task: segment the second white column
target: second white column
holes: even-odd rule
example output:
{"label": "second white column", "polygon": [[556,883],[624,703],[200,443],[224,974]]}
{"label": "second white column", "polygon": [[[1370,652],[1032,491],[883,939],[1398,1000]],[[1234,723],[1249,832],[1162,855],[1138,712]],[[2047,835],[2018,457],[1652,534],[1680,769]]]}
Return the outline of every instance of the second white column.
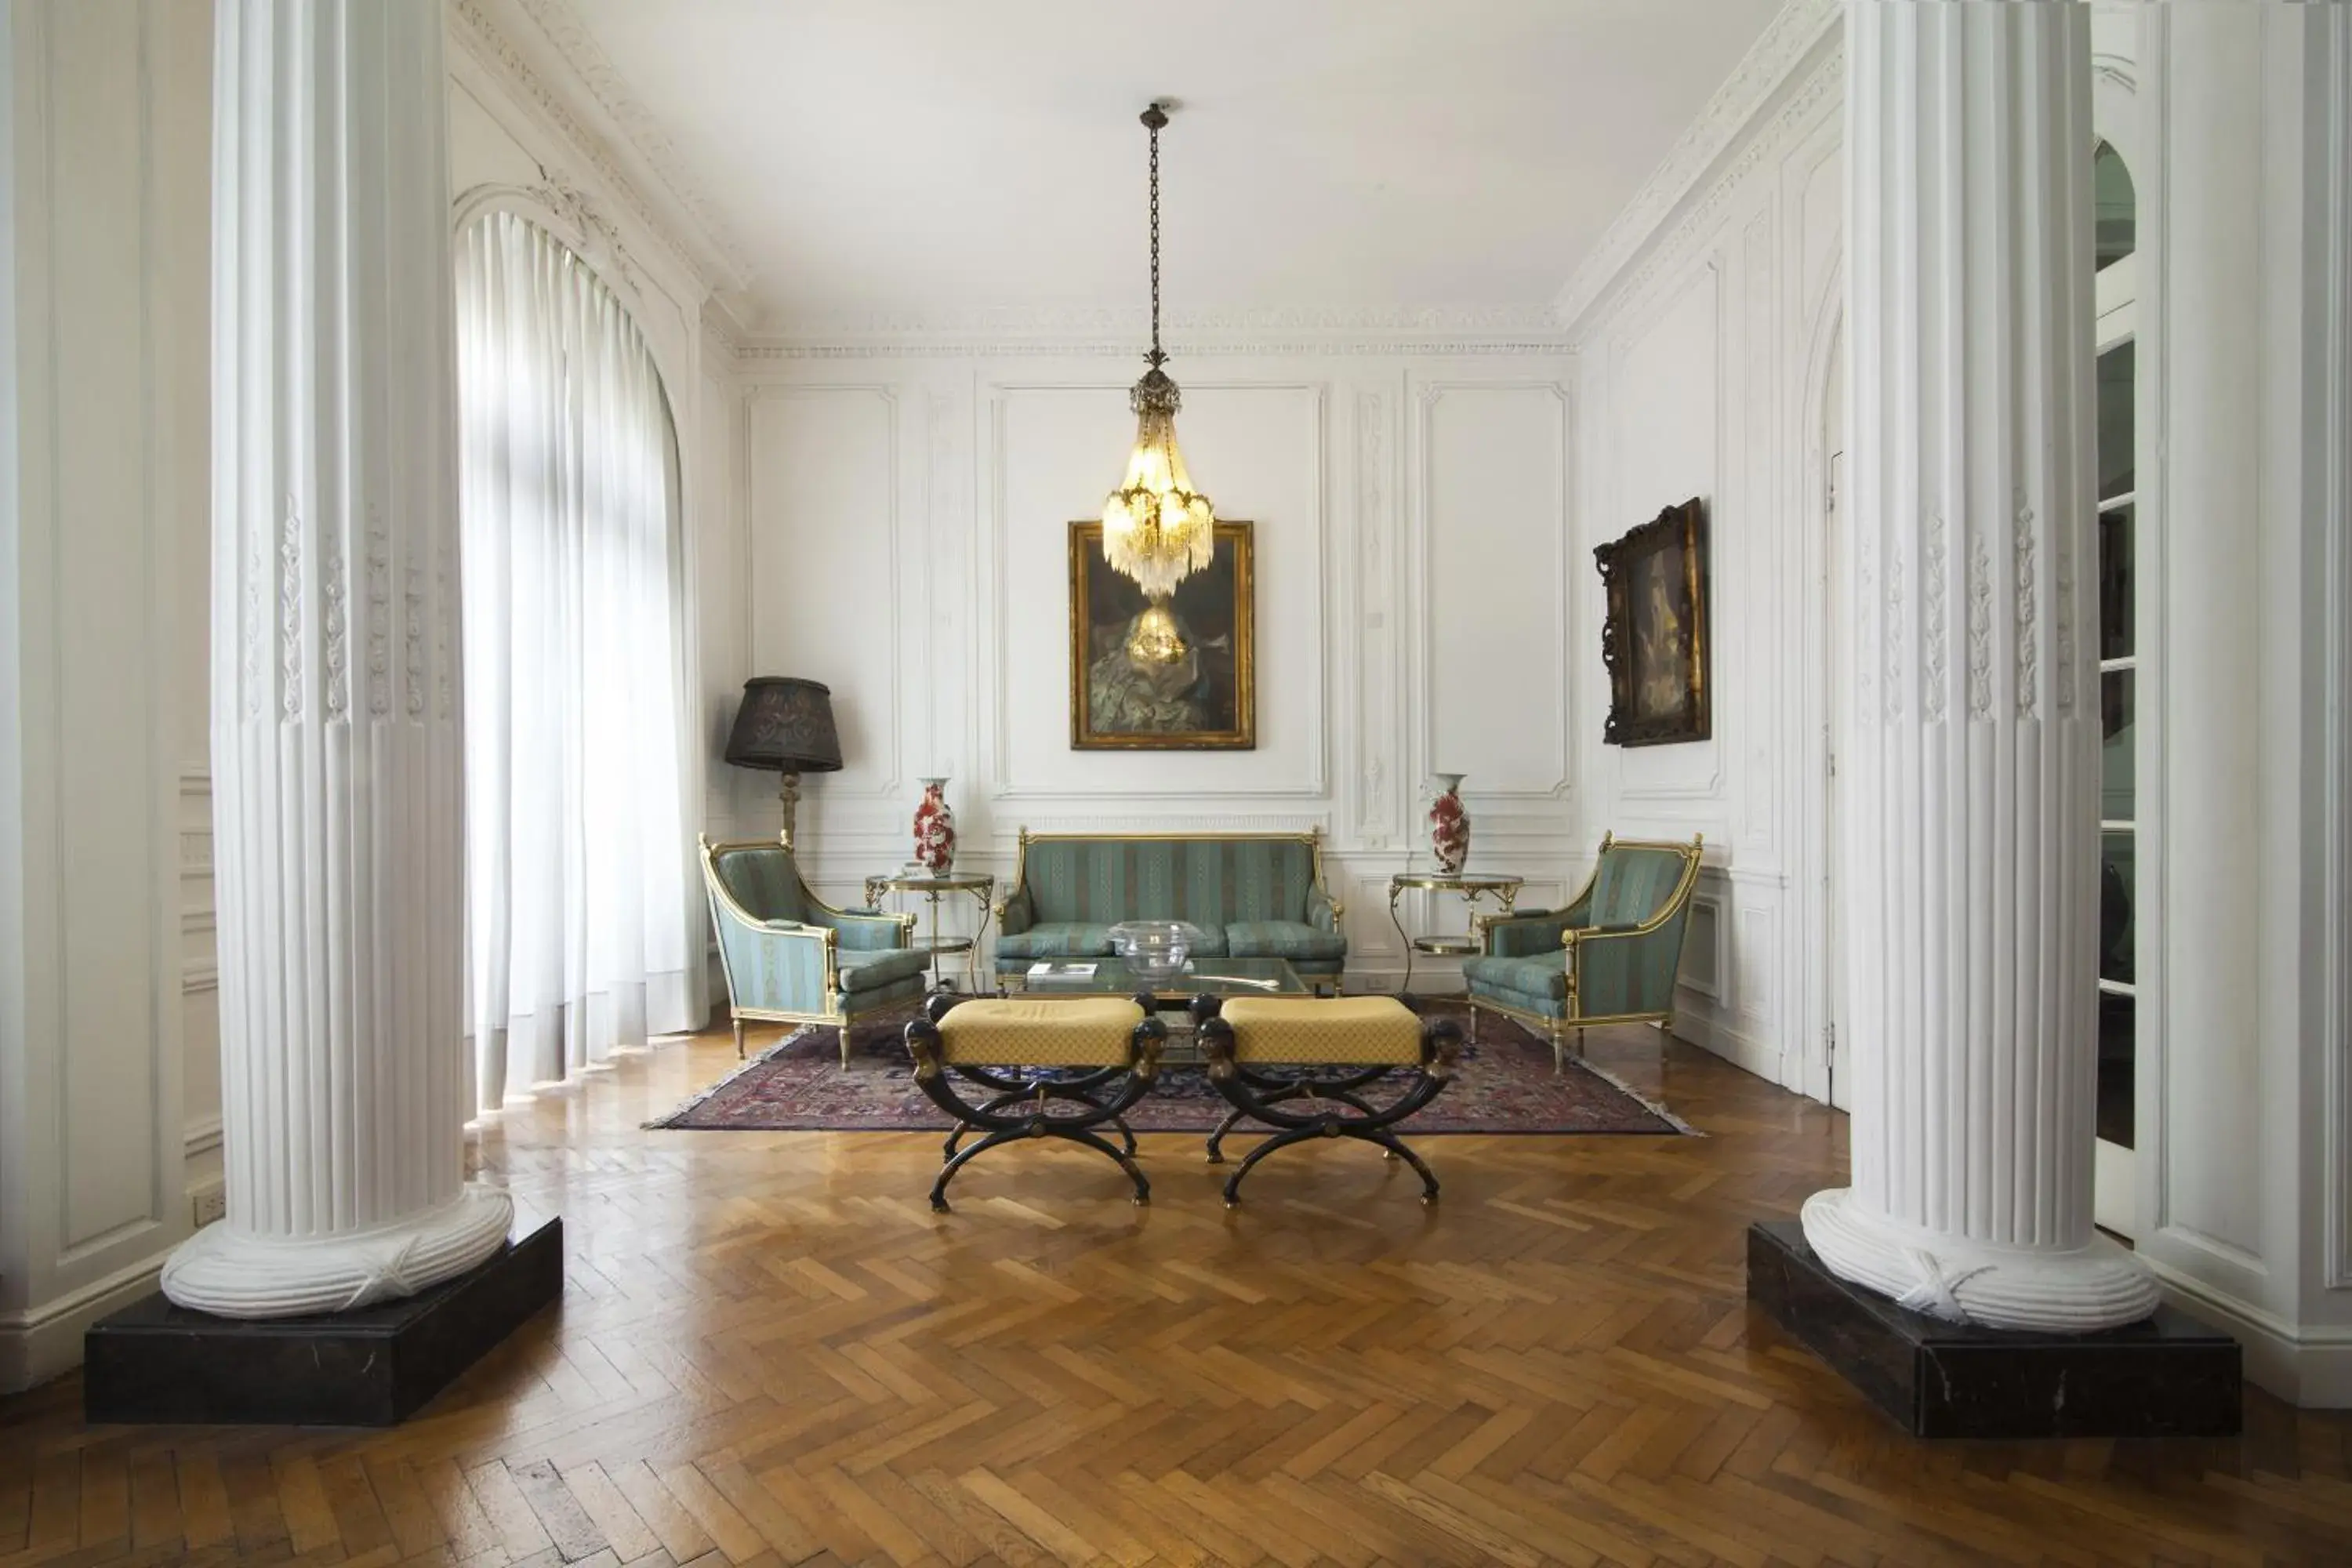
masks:
{"label": "second white column", "polygon": [[2069,1],[1853,0],[1848,35],[1853,604],[1838,607],[1853,679],[1841,754],[1847,1029],[1854,1042],[1851,1187],[1816,1194],[1802,1214],[1807,1239],[1832,1272],[1935,1315],[2000,1328],[2089,1331],[2144,1319],[2158,1302],[2147,1271],[2092,1227],[2099,715],[2094,676],[2092,152],[2089,6]]}

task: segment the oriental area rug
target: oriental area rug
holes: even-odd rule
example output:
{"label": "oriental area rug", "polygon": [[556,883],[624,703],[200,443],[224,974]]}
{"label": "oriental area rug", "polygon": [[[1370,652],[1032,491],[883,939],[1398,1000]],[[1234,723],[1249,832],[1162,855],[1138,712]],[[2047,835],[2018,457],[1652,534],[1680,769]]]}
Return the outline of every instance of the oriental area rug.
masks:
{"label": "oriental area rug", "polygon": [[[650,1128],[693,1131],[944,1131],[949,1120],[917,1087],[901,1030],[917,1010],[910,1005],[903,1013],[860,1023],[853,1034],[850,1067],[842,1070],[836,1031],[824,1025],[802,1027]],[[1484,1015],[1477,1045],[1465,1044],[1453,1082],[1406,1130],[1409,1134],[1690,1134],[1694,1131],[1668,1110],[1643,1099],[1606,1073],[1572,1057],[1556,1075],[1549,1044],[1507,1019]],[[1167,1064],[1153,1092],[1127,1114],[1135,1131],[1209,1132],[1230,1109],[1198,1066]],[[1461,1010],[1437,1004],[1429,1012],[1451,1012],[1467,1025]],[[1384,1103],[1378,1085],[1370,1097]]]}

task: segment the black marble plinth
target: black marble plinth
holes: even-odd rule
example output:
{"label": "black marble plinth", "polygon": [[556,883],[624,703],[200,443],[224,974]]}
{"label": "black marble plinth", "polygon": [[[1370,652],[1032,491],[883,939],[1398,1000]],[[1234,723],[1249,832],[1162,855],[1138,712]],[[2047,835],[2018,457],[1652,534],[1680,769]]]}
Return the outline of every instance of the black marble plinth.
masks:
{"label": "black marble plinth", "polygon": [[388,1427],[406,1418],[532,1315],[560,1297],[564,1280],[561,1220],[551,1219],[468,1272],[413,1297],[345,1313],[264,1321],[230,1320],[178,1308],[158,1291],[96,1323],[85,1335],[84,1418],[92,1423],[274,1424]]}
{"label": "black marble plinth", "polygon": [[2095,1436],[2224,1436],[2239,1432],[2242,1415],[2241,1349],[2235,1341],[2167,1306],[2145,1323],[2080,1336],[1958,1326],[1916,1312],[1831,1274],[1809,1247],[1797,1222],[1758,1222],[1748,1230],[1748,1297],[1913,1435],[1924,1437],[2029,1438]]}

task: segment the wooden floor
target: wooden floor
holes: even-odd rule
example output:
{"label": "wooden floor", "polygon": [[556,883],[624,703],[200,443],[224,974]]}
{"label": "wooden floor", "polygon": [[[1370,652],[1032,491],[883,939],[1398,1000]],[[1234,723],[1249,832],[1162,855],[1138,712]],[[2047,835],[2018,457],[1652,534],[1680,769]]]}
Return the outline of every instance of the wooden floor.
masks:
{"label": "wooden floor", "polygon": [[1425,1211],[1408,1173],[1353,1144],[1290,1152],[1258,1168],[1244,1208],[1228,1214],[1192,1137],[1145,1140],[1156,1202],[1137,1210],[1108,1162],[1065,1149],[999,1151],[962,1173],[951,1217],[926,1207],[934,1136],[644,1132],[639,1125],[735,1065],[719,1037],[665,1047],[507,1119],[479,1151],[529,1215],[562,1214],[571,1254],[567,1298],[406,1426],[388,1433],[83,1427],[73,1378],[0,1406],[0,1565],[140,1561],[1030,1563],[2352,1563],[2352,1422],[2252,1398],[2242,1440],[1991,1446],[1910,1442],[1743,1304],[1742,1230],[1841,1175],[1843,1120],[1646,1029],[1594,1037],[1594,1055],[1712,1136],[1427,1139],[1446,1195]]}

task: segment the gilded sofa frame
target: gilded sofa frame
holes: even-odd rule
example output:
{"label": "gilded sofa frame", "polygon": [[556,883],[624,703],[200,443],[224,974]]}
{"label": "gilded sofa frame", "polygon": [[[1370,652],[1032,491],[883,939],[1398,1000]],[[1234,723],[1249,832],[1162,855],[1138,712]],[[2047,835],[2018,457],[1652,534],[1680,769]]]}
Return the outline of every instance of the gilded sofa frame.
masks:
{"label": "gilded sofa frame", "polygon": [[[1619,838],[1612,833],[1605,834],[1592,871],[1583,887],[1563,908],[1570,910],[1590,898],[1599,879],[1601,859],[1613,847],[1673,851],[1682,857],[1685,864],[1675,885],[1656,911],[1643,922],[1620,929],[1570,928],[1563,932],[1567,973],[1566,1016],[1557,1018],[1475,996],[1465,990],[1472,1044],[1477,1041],[1480,1012],[1496,1013],[1549,1038],[1558,1073],[1564,1068],[1564,1037],[1570,1029],[1576,1032],[1579,1055],[1585,1054],[1584,1031],[1591,1026],[1653,1022],[1671,1031],[1674,1008],[1586,1017],[1580,1015],[1580,970],[1583,945],[1590,942],[1635,940],[1654,933],[1685,908],[1695,891],[1701,868],[1704,836],[1696,834],[1690,841]],[[1498,919],[1487,921],[1480,933],[1491,951],[1493,927],[1506,922]],[[1533,920],[1550,918],[1532,914],[1516,918]]]}
{"label": "gilded sofa frame", "polygon": [[[1026,860],[1030,844],[1044,842],[1229,842],[1235,841],[1302,842],[1309,847],[1313,893],[1320,896],[1329,910],[1335,926],[1344,932],[1345,902],[1329,893],[1324,858],[1324,834],[1319,825],[1302,832],[1179,832],[1034,833],[1024,825],[1018,831],[1016,867],[1009,887],[992,910],[999,934],[1006,934],[1005,917],[1008,906],[1026,893]],[[1025,976],[996,975],[1000,988],[1016,978],[1026,990]],[[1341,976],[1331,976],[1331,994],[1340,994],[1344,988]],[[1303,977],[1312,985],[1323,976]]]}
{"label": "gilded sofa frame", "polygon": [[[842,995],[839,985],[839,933],[830,928],[796,923],[786,925],[755,916],[737,900],[716,871],[714,858],[730,851],[772,848],[775,843],[768,839],[715,843],[706,835],[698,835],[699,857],[707,892],[714,905],[723,905],[729,915],[782,941],[819,942],[822,955],[822,990],[828,1002],[828,1009],[817,1012],[740,1007],[736,1003],[737,991],[724,941],[718,945],[728,992],[733,1035],[740,1060],[745,1056],[745,1026],[747,1021],[829,1025],[838,1029],[843,1067],[847,1068],[850,1049],[848,1016],[833,1000]],[[900,947],[911,947],[918,917],[912,914],[842,909],[822,899],[801,873],[795,857],[791,867],[810,903],[833,915],[897,921],[901,929]]]}

